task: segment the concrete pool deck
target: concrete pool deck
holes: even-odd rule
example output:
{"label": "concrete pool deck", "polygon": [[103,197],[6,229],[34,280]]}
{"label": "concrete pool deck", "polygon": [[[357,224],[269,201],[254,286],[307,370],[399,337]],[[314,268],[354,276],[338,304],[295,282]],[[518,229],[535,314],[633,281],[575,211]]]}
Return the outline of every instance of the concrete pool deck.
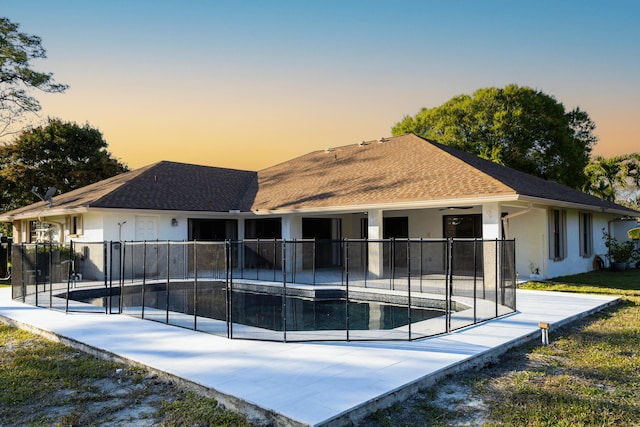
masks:
{"label": "concrete pool deck", "polygon": [[612,296],[517,290],[517,311],[512,314],[448,334],[414,341],[328,342],[287,343],[234,340],[123,315],[107,315],[103,313],[65,313],[31,306],[11,300],[11,288],[0,288],[0,320],[75,346],[95,354],[144,366],[206,391],[226,406],[239,410],[255,420],[277,425],[306,426],[335,426],[356,423],[369,413],[398,401],[450,374],[476,366],[481,366],[513,347],[535,338],[540,339],[539,322],[549,322],[551,331],[572,321],[598,311],[617,302],[620,297]]}

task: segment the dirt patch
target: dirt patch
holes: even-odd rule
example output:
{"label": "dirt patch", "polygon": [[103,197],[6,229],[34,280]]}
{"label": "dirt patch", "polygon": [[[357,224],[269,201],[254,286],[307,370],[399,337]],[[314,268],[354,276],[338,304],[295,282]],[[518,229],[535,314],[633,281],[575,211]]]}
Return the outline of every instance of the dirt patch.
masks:
{"label": "dirt patch", "polygon": [[111,426],[116,425],[139,426],[159,425],[163,422],[155,415],[162,402],[180,400],[184,395],[184,391],[171,382],[163,380],[152,374],[133,368],[117,368],[109,377],[96,380],[87,380],[72,388],[62,387],[36,402],[11,408],[4,407],[1,426],[46,425],[74,425]]}
{"label": "dirt patch", "polygon": [[445,378],[432,387],[421,391],[405,401],[373,414],[364,420],[360,425],[370,427],[411,426],[482,426],[491,422],[491,406],[495,401],[495,396],[488,392],[489,388],[482,386],[489,382],[495,382],[497,378],[506,381],[511,373],[522,371],[541,361],[531,359],[529,353],[533,344],[509,350],[498,362],[488,365],[481,369],[472,369]]}
{"label": "dirt patch", "polygon": [[101,362],[79,351],[31,335],[23,331],[4,328],[0,338],[0,380],[2,389],[0,395],[3,403],[0,407],[0,426],[49,425],[65,425],[110,426],[117,425],[138,426],[163,425],[163,420],[156,414],[162,403],[183,400],[186,391],[171,381],[160,377],[144,369],[108,362]]}

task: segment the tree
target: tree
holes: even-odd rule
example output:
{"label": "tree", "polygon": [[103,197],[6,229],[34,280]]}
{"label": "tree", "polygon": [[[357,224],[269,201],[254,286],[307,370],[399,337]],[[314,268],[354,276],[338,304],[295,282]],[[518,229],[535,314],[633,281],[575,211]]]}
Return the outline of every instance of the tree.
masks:
{"label": "tree", "polygon": [[39,101],[29,94],[34,89],[50,93],[60,93],[65,91],[69,86],[54,82],[52,73],[39,72],[32,69],[30,61],[34,59],[41,59],[46,58],[46,52],[42,45],[39,37],[19,32],[19,24],[13,23],[8,18],[0,17],[0,137],[15,133],[12,126],[21,120],[25,112],[38,112],[41,107]]}
{"label": "tree", "polygon": [[437,107],[429,109],[424,108],[414,116],[406,116],[391,129],[394,136],[413,133],[468,152],[506,166],[575,188],[582,188],[586,179],[583,170],[589,161],[591,150],[598,138],[593,134],[595,125],[586,113],[578,108],[567,112],[562,104],[550,96],[531,88],[509,85],[504,88],[491,88],[479,89],[472,95],[459,95]]}
{"label": "tree", "polygon": [[608,158],[598,156],[594,157],[585,169],[587,180],[582,189],[586,192],[606,200],[614,202],[636,209],[640,208],[640,152]]}
{"label": "tree", "polygon": [[2,211],[11,210],[38,201],[38,197],[31,192],[32,187],[38,187],[44,190],[49,187],[54,187],[60,192],[67,192],[115,175],[127,171],[127,166],[116,159],[107,151],[107,144],[100,131],[87,124],[80,126],[72,122],[63,122],[58,119],[49,119],[47,125],[23,131],[13,142],[0,147],[0,200]]}

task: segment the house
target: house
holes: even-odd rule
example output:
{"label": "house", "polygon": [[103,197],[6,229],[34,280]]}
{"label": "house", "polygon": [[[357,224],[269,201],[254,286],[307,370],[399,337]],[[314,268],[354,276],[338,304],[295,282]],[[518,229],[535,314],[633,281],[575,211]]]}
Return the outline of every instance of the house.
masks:
{"label": "house", "polygon": [[[586,194],[479,158],[467,153],[409,134],[313,152],[257,172],[210,167],[163,161],[54,197],[52,206],[41,202],[0,215],[0,221],[13,223],[14,243],[48,240],[62,243],[71,240],[82,242],[133,240],[313,239],[325,241],[338,239],[449,238],[516,239],[516,268],[521,278],[537,273],[546,278],[592,270],[597,255],[607,253],[601,234],[604,229],[614,236],[635,225],[639,212]],[[339,262],[337,254],[330,244],[318,260],[319,266],[330,266]]]}

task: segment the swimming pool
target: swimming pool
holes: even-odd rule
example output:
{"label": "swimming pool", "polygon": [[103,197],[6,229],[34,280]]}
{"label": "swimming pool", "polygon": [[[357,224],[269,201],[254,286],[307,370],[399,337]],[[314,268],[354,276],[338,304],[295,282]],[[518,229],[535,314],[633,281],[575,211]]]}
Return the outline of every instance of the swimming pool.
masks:
{"label": "swimming pool", "polygon": [[171,283],[168,289],[166,283],[133,284],[122,287],[76,290],[69,293],[70,299],[102,306],[108,304],[124,312],[133,309],[165,310],[172,313],[179,313],[275,331],[373,330],[392,330],[412,323],[445,316],[443,308],[412,305],[410,309],[407,303],[375,300],[377,296],[372,294],[370,299],[363,295],[347,298],[344,290],[332,288],[311,292],[287,290],[293,294],[284,295],[283,289],[270,286],[257,286],[228,290],[224,282],[208,281],[194,286],[193,282]]}

